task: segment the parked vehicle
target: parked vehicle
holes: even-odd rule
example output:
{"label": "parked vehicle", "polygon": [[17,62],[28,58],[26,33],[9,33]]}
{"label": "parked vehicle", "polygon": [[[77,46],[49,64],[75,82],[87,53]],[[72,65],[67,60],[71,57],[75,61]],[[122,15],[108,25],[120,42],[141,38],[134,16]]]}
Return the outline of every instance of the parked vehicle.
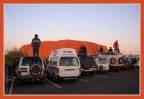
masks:
{"label": "parked vehicle", "polygon": [[16,75],[16,79],[20,84],[22,81],[29,80],[27,81],[36,80],[41,82],[46,78],[45,73],[45,69],[44,64],[41,58],[38,58],[37,60],[37,64],[33,64],[32,60],[33,62],[33,57],[21,57],[18,64],[17,65],[15,71]]}
{"label": "parked vehicle", "polygon": [[125,68],[128,68],[126,69],[131,68],[129,69],[139,68],[139,57],[123,57],[125,64]]}
{"label": "parked vehicle", "polygon": [[100,72],[105,72],[109,71],[109,61],[107,56],[103,54],[98,54],[100,55],[93,55],[94,59],[95,59],[96,65],[97,70],[95,71]]}
{"label": "parked vehicle", "polygon": [[124,67],[125,65],[124,60],[122,56],[122,53],[117,53],[113,54],[110,54],[110,63],[109,67],[110,65],[110,70],[118,70]]}
{"label": "parked vehicle", "polygon": [[86,56],[88,57],[79,57],[81,62],[81,72],[82,74],[86,73],[90,73],[88,74],[92,76],[95,74],[96,70],[96,64],[94,58],[90,56]]}
{"label": "parked vehicle", "polygon": [[75,81],[78,79],[81,74],[80,71],[80,63],[76,53],[75,49],[69,48],[63,48],[59,49],[52,51],[49,58],[49,62],[46,66],[46,70],[47,76],[51,77],[53,78],[55,82],[59,82],[62,79],[73,79]]}

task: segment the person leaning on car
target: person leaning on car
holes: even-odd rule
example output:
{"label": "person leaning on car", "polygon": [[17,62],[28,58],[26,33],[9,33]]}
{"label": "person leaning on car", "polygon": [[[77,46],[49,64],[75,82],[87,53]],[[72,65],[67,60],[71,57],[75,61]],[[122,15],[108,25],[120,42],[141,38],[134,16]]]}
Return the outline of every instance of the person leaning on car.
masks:
{"label": "person leaning on car", "polygon": [[18,63],[18,59],[20,58],[16,57],[15,56],[13,63],[13,77],[14,79],[16,75],[15,70]]}
{"label": "person leaning on car", "polygon": [[31,44],[33,48],[33,63],[36,63],[37,61],[38,56],[39,58],[39,48],[41,45],[41,40],[39,39],[37,34],[35,34],[35,36],[32,40]]}

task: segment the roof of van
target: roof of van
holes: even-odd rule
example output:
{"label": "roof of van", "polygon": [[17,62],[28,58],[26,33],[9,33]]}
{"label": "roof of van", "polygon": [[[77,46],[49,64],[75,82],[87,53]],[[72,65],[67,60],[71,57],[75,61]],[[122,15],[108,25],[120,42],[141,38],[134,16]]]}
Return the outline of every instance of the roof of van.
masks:
{"label": "roof of van", "polygon": [[55,56],[77,56],[76,50],[72,48],[60,48],[62,49],[58,49],[51,52],[50,57]]}

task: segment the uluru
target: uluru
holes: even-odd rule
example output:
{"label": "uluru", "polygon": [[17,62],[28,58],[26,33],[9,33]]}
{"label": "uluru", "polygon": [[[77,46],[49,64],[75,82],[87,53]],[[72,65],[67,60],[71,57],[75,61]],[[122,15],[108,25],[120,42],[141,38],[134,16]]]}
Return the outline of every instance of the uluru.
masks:
{"label": "uluru", "polygon": [[[73,48],[77,51],[75,52],[78,52],[78,50],[81,45],[85,45],[86,46],[88,55],[91,55],[98,54],[98,51],[100,47],[102,47],[104,52],[107,52],[108,50],[106,46],[105,45],[101,45],[96,43],[86,41],[72,40],[60,40],[56,41],[43,41],[41,42],[41,46],[39,50],[39,56],[43,58],[48,58],[51,52],[54,50],[61,48]],[[32,49],[31,44],[26,44],[28,45],[23,45],[20,49],[21,52],[25,53],[30,56],[34,55],[32,53]]]}

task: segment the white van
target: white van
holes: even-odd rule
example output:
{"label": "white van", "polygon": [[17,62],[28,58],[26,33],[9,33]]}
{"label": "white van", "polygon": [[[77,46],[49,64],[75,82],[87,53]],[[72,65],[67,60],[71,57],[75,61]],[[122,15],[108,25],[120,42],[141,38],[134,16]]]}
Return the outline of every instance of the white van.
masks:
{"label": "white van", "polygon": [[104,55],[98,54],[100,55],[95,55],[93,56],[95,60],[96,64],[97,72],[105,72],[109,71],[109,61],[106,55]]}
{"label": "white van", "polygon": [[57,82],[61,79],[72,79],[76,81],[79,78],[80,74],[80,62],[78,57],[77,56],[75,49],[69,48],[62,48],[60,49],[59,49],[52,51],[49,58],[49,62],[46,66],[46,70],[47,76],[49,76],[55,79],[53,80],[56,82]]}

